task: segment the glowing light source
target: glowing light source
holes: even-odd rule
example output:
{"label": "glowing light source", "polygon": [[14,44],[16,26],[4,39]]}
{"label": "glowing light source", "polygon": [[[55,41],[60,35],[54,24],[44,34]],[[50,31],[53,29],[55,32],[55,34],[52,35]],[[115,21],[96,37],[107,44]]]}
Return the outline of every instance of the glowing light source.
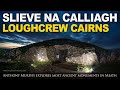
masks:
{"label": "glowing light source", "polygon": [[83,70],[83,72],[88,73],[89,73],[93,72],[93,68],[91,67],[92,68],[88,67],[84,67]]}
{"label": "glowing light source", "polygon": [[77,68],[78,74],[79,72],[82,73],[89,73],[93,72],[93,67],[91,66],[78,66],[78,70]]}
{"label": "glowing light source", "polygon": [[33,64],[30,65],[35,68],[37,67],[37,65]]}

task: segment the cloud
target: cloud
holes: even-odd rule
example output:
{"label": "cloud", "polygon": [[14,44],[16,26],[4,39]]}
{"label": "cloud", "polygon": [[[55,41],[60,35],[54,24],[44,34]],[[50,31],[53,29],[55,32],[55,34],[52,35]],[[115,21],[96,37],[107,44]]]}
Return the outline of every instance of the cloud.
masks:
{"label": "cloud", "polygon": [[16,43],[8,42],[3,42],[5,43],[0,43],[0,48],[10,48],[8,49],[12,48],[16,48],[24,46],[24,45]]}
{"label": "cloud", "polygon": [[0,33],[0,48],[16,48],[24,46],[30,44],[34,43],[36,42],[30,39],[33,37],[28,38],[27,36],[19,35],[20,34],[10,33],[4,34]]}
{"label": "cloud", "polygon": [[21,43],[27,45],[33,43],[34,43],[36,42],[30,39],[33,37],[27,38],[27,36],[20,35],[18,34],[13,34],[15,33],[12,34],[8,33],[10,34],[5,35],[7,34],[0,34],[0,39],[1,41],[12,42]]}
{"label": "cloud", "polygon": [[9,40],[13,40],[15,39],[7,35],[0,34],[0,38],[3,39]]}
{"label": "cloud", "polygon": [[95,38],[95,36],[94,35],[89,33],[90,34],[86,33],[71,33],[70,36],[72,38],[80,41],[85,42],[91,43]]}
{"label": "cloud", "polygon": [[18,41],[28,44],[35,43],[35,41],[31,40],[30,41],[27,37],[17,34],[13,34],[17,37],[15,39]]}

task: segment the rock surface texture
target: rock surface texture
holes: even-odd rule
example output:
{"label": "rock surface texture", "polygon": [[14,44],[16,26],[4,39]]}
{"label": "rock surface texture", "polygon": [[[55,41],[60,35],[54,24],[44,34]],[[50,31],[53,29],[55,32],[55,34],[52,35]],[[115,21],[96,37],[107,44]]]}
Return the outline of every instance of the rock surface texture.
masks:
{"label": "rock surface texture", "polygon": [[52,39],[54,40],[49,40],[33,44],[18,48],[14,49],[0,49],[0,61],[15,61],[13,60],[29,62],[34,61],[53,61],[66,62],[79,64],[86,65],[92,65],[100,63],[113,62],[119,60],[120,60],[120,50],[108,50],[98,47],[94,45],[82,42],[80,42],[68,39]]}

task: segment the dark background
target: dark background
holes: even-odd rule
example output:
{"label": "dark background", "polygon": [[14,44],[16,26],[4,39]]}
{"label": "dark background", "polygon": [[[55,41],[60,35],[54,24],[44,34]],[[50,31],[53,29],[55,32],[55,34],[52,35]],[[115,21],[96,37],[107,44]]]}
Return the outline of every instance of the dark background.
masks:
{"label": "dark background", "polygon": [[117,10],[119,9],[120,11],[119,3],[120,1],[118,0],[1,0],[0,7],[1,10]]}

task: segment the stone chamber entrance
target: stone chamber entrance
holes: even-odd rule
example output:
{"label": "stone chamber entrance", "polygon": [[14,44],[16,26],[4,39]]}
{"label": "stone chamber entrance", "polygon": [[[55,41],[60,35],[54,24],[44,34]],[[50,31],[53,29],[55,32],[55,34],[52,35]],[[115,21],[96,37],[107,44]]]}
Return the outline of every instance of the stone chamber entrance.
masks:
{"label": "stone chamber entrance", "polygon": [[63,49],[65,50],[56,50],[56,62],[66,62],[66,58],[68,53],[68,49]]}
{"label": "stone chamber entrance", "polygon": [[58,63],[66,62],[66,58],[68,55],[68,48],[67,48],[64,46],[58,45],[54,45],[56,46],[51,46],[46,49],[47,53],[47,56],[50,61],[52,61],[52,63],[55,63],[53,64]]}

